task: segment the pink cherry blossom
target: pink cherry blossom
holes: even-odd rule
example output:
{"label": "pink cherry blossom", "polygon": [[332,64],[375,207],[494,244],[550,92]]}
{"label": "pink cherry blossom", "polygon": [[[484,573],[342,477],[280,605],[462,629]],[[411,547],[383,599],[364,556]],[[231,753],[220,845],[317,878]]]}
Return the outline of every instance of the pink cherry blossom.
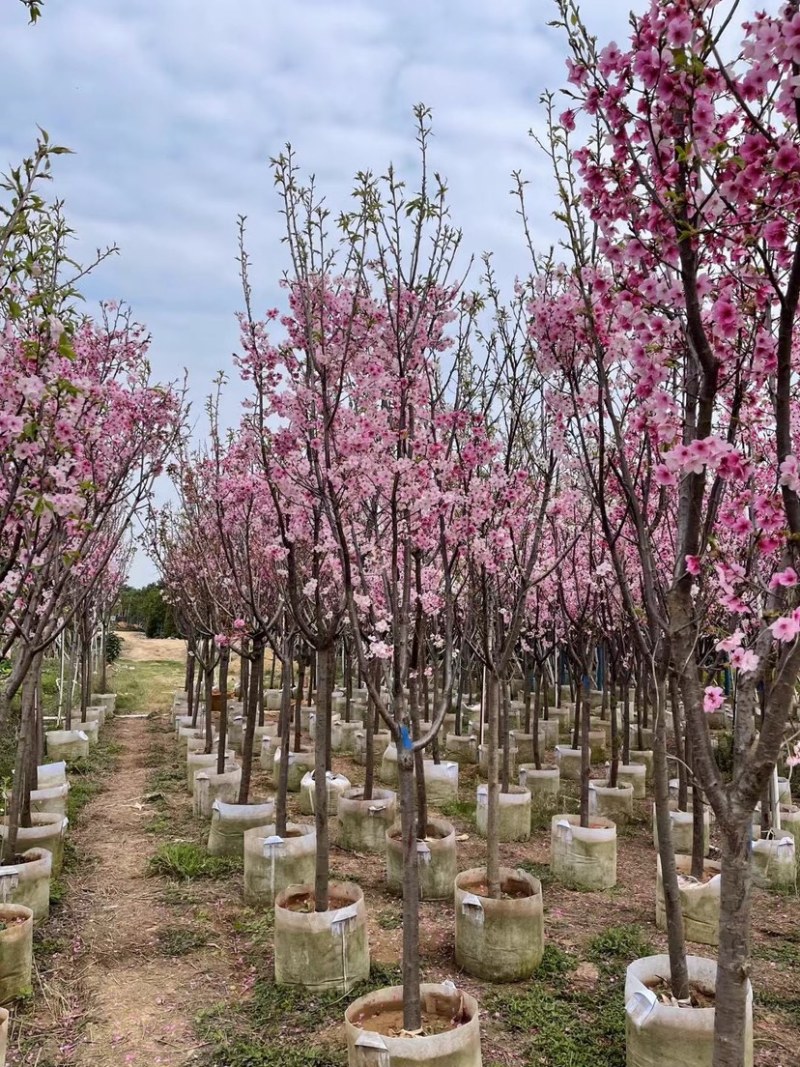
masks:
{"label": "pink cherry blossom", "polygon": [[703,709],[706,713],[710,713],[720,708],[724,702],[724,691],[719,687],[710,686],[705,688],[704,693]]}

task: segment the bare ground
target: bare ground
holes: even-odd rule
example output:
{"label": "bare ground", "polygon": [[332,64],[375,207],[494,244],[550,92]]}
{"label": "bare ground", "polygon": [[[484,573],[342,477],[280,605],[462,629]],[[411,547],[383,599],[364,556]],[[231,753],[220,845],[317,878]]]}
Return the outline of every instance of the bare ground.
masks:
{"label": "bare ground", "polygon": [[[207,945],[185,957],[167,957],[165,947],[178,928],[193,930],[197,923],[192,907],[179,912],[164,901],[164,882],[146,876],[147,861],[158,841],[144,829],[152,813],[142,801],[157,751],[148,719],[119,717],[106,730],[119,749],[115,770],[104,791],[89,801],[71,838],[79,856],[73,872],[64,877],[65,902],[46,926],[36,952],[41,968],[32,1012],[21,1017],[14,1030],[21,1047],[9,1055],[9,1064],[82,1067],[178,1067],[195,1061],[198,1049],[191,1022],[199,1010],[233,987],[231,969],[235,961],[212,935]],[[47,959],[47,948],[56,950]]]}

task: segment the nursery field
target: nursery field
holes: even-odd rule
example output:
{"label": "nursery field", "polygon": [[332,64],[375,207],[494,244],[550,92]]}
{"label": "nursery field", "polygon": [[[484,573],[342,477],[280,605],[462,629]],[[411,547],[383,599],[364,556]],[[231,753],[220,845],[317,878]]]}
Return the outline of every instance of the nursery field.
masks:
{"label": "nursery field", "polygon": [[[332,844],[332,876],[359,883],[366,898],[372,968],[371,978],[346,997],[279,990],[272,982],[272,911],[242,904],[242,861],[209,857],[204,849],[209,824],[195,818],[170,715],[173,693],[183,682],[182,662],[147,657],[148,642],[126,633],[123,657],[112,673],[118,712],[88,759],[71,772],[69,849],[63,877],[54,885],[51,918],[36,932],[34,995],[13,1018],[8,1063],[30,1067],[153,1067],[339,1067],[346,1063],[342,1022],[346,1004],[366,990],[400,982],[401,901],[386,890],[383,858],[346,853]],[[654,921],[655,852],[652,839],[650,801],[642,801],[618,839],[618,886],[599,893],[573,891],[554,883],[549,874],[549,817],[535,818],[531,842],[501,845],[502,864],[532,872],[543,885],[546,951],[535,979],[515,985],[485,985],[457,972],[453,955],[454,912],[450,901],[421,904],[422,980],[454,979],[480,1002],[483,1057],[485,1067],[621,1067],[625,1063],[622,983],[628,961],[666,948]],[[800,1061],[800,904],[795,892],[756,891],[753,912],[753,961],[755,1062],[762,1067],[795,1067]],[[485,843],[476,835],[473,815],[477,768],[461,768],[460,799],[441,811],[458,829],[458,869],[480,866],[485,860]],[[355,784],[363,781],[363,769],[348,758],[334,758],[334,766]],[[251,796],[264,799],[272,792],[256,762]],[[289,806],[293,821],[309,821],[297,811],[293,794]],[[566,798],[565,811],[578,802]]]}

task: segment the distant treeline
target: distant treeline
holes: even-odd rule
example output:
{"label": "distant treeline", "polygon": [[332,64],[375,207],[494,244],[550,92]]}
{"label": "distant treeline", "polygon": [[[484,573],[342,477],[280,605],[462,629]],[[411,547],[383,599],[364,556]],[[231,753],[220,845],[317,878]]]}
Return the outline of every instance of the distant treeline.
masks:
{"label": "distant treeline", "polygon": [[152,583],[139,589],[128,586],[123,587],[118,600],[116,612],[117,620],[144,631],[148,638],[164,638],[178,636],[170,605],[164,601],[160,583]]}

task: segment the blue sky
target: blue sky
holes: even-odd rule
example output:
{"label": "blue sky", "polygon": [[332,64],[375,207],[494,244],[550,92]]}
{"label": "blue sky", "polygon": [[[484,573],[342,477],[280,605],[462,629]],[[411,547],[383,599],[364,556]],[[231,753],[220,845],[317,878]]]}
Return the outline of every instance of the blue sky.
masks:
{"label": "blue sky", "polygon": [[[76,154],[56,160],[54,193],[65,200],[68,217],[80,236],[79,258],[88,258],[96,247],[117,243],[121,254],[100,267],[84,288],[89,299],[125,299],[152,332],[151,360],[159,378],[176,378],[187,368],[196,417],[202,418],[202,402],[217,371],[228,368],[238,340],[234,315],[241,305],[236,260],[236,216],[247,214],[257,310],[280,303],[276,282],[285,266],[279,217],[267,161],[291,141],[302,169],[315,174],[332,207],[345,206],[356,170],[382,170],[390,160],[413,176],[415,153],[411,108],[420,100],[435,109],[431,163],[448,178],[453,221],[464,229],[464,247],[477,254],[492,249],[502,279],[526,272],[526,256],[510,193],[510,172],[519,167],[529,179],[535,238],[545,247],[556,237],[547,167],[527,131],[542,128],[541,92],[564,85],[565,41],[546,23],[555,16],[551,0],[191,0],[46,0],[42,21],[29,27],[22,4],[5,0],[0,5],[0,165],[18,161],[34,144],[37,123]],[[584,17],[601,41],[624,38],[630,6],[644,0],[583,0]],[[233,373],[222,416],[235,423],[242,390]],[[149,566],[139,557],[132,574],[135,583],[149,578]]]}

